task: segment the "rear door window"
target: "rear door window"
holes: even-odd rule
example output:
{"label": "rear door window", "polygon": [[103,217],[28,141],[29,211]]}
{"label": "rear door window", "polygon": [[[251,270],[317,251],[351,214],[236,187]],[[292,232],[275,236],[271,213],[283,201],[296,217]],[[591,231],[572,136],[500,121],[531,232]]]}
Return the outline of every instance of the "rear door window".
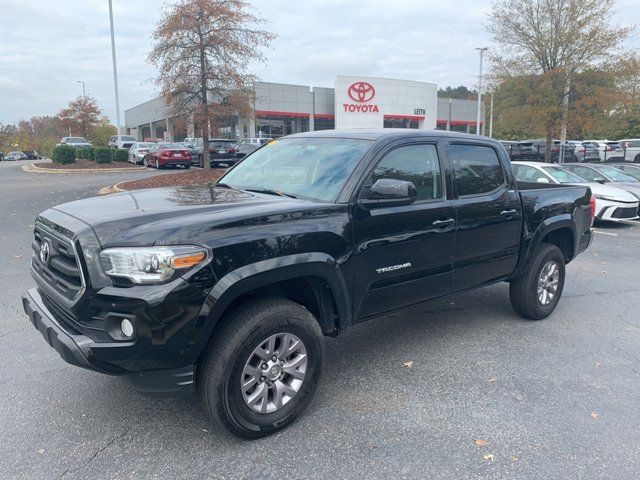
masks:
{"label": "rear door window", "polygon": [[453,164],[456,189],[458,196],[481,195],[491,193],[506,183],[505,176],[496,151],[492,147],[480,145],[452,145],[449,149],[449,154]]}

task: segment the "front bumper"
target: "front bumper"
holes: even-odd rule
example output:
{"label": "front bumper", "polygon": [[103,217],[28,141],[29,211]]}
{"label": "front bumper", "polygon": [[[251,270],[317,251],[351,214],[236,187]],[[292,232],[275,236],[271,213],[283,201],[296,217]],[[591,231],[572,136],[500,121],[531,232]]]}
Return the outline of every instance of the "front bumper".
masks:
{"label": "front bumper", "polygon": [[75,333],[69,329],[65,329],[54,317],[44,304],[43,300],[37,289],[31,289],[22,296],[23,307],[32,324],[42,335],[47,342],[66,362],[79,367],[108,374],[121,374],[125,372],[120,368],[103,364],[95,360],[92,350],[94,343],[90,338],[84,335]]}
{"label": "front bumper", "polygon": [[599,199],[597,199],[596,202],[597,208],[596,219],[602,221],[608,221],[615,222],[633,220],[638,218],[638,203],[629,203],[617,202]]}
{"label": "front bumper", "polygon": [[118,366],[100,360],[101,351],[123,349],[130,349],[134,346],[132,342],[124,342],[112,343],[96,342],[87,336],[73,331],[72,327],[66,326],[56,318],[46,306],[38,290],[34,288],[26,292],[22,297],[23,307],[34,327],[40,332],[47,343],[68,363],[83,368],[105,374],[120,375],[133,386],[136,390],[149,393],[161,393],[178,392],[192,389],[194,374],[194,364],[176,368],[139,371],[134,372],[125,370]]}

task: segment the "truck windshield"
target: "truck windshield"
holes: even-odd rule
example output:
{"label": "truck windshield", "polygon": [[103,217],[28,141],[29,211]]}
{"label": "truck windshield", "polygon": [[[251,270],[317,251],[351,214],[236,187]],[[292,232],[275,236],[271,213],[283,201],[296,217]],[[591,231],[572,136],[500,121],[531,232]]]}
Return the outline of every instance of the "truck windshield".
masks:
{"label": "truck windshield", "polygon": [[233,188],[244,190],[269,190],[321,201],[334,201],[349,177],[372,143],[368,140],[333,138],[289,138],[270,142],[249,156],[219,180]]}

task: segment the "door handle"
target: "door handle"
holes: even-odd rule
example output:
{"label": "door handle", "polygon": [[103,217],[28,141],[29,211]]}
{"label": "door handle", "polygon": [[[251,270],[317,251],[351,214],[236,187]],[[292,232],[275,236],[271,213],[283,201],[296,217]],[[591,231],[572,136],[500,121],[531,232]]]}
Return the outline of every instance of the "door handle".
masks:
{"label": "door handle", "polygon": [[432,223],[433,227],[444,228],[454,224],[455,220],[452,218],[444,220],[437,220]]}
{"label": "door handle", "polygon": [[500,215],[507,217],[510,217],[516,214],[518,210],[514,209],[510,209],[512,210],[505,210],[501,212],[500,211]]}

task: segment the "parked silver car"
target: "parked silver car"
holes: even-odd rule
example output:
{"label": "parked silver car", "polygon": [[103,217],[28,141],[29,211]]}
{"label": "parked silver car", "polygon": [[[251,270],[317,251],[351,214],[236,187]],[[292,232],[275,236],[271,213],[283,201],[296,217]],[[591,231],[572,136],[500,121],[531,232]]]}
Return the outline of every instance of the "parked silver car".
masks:
{"label": "parked silver car", "polygon": [[128,158],[130,163],[137,164],[143,164],[143,161],[150,148],[155,143],[147,142],[136,142],[129,148],[129,154]]}

